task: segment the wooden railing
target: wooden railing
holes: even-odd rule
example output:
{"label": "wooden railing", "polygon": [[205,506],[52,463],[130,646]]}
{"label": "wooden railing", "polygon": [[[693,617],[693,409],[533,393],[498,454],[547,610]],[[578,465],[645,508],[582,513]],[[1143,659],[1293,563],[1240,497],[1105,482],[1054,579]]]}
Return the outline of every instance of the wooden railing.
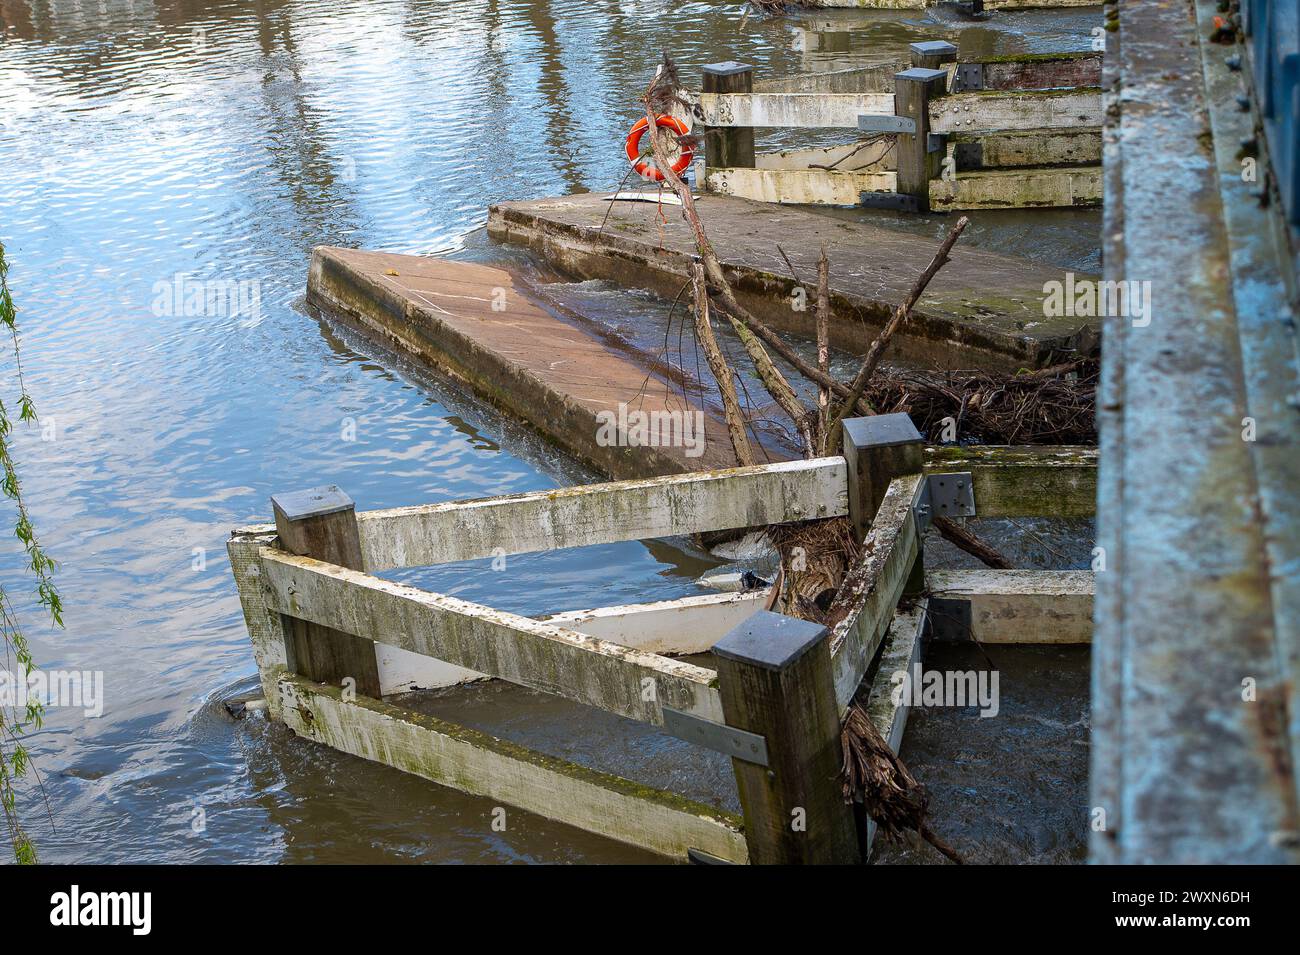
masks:
{"label": "wooden railing", "polygon": [[[755,81],[751,67],[731,62],[705,67],[703,88],[693,101],[690,118],[702,128],[707,156],[696,176],[707,190],[765,201],[808,204],[867,205],[913,210],[1087,205],[1100,201],[1101,106],[1099,53],[1021,55],[957,62],[957,48],[944,40],[911,44],[911,63]],[[886,137],[878,142],[755,153],[754,127],[848,128]]]}
{"label": "wooden railing", "polygon": [[[884,643],[889,657],[918,658],[927,609],[921,551],[930,479],[923,472],[928,455],[905,414],[845,421],[845,456],[359,513],[336,486],[273,497],[276,522],[235,531],[228,547],[270,713],[297,733],[335,748],[653,851],[684,858],[689,850],[732,862],[857,862],[858,844],[826,754],[837,752],[839,721]],[[849,515],[864,536],[863,558],[850,572],[850,612],[832,630],[762,611],[766,593],[722,594],[529,618],[374,576],[381,570],[588,545]],[[413,686],[445,685],[486,675],[648,723],[732,755],[743,808],[743,818],[417,713],[384,698]],[[1025,482],[1027,449],[968,453],[973,468],[949,477],[989,489],[1004,471]],[[1076,448],[1035,472],[1043,500],[1069,499],[1091,462]],[[883,735],[900,740],[907,709],[890,704],[884,683],[870,692]],[[818,823],[793,837],[787,822],[794,805]],[[716,671],[667,656],[713,650]],[[966,580],[982,598],[1015,589]],[[1020,589],[1035,593],[1033,573],[1021,572]],[[947,449],[929,449],[931,465],[941,468]],[[917,598],[905,611],[898,608],[905,593]],[[949,583],[942,599],[962,600]],[[911,435],[900,446],[899,427]]]}

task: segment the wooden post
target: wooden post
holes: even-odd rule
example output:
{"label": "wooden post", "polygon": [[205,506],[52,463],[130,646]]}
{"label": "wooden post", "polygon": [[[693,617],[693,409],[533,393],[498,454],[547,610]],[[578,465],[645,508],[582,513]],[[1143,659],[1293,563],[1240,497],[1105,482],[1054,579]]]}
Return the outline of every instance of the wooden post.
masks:
{"label": "wooden post", "polygon": [[[923,468],[924,442],[908,414],[898,413],[846,419],[843,423],[843,448],[848,467],[849,511],[859,540],[864,539],[891,481],[902,475],[920,473]],[[922,546],[918,540],[918,552],[904,592],[905,596],[913,596],[924,591],[924,564]]]}
{"label": "wooden post", "polygon": [[[706,157],[706,168],[753,168],[755,164],[754,132],[752,127],[703,127],[702,133]],[[736,62],[723,62],[704,66],[702,92],[707,93],[753,93],[753,66]]]}
{"label": "wooden post", "polygon": [[930,99],[944,95],[947,74],[944,70],[915,67],[895,74],[895,115],[911,118],[915,125],[915,133],[900,133],[897,137],[897,193],[914,197],[919,212],[929,211],[929,182],[938,174],[942,151],[929,152],[928,145]]}
{"label": "wooden post", "polygon": [[[359,535],[354,502],[336,486],[330,485],[305,491],[274,495],[271,499],[281,549],[298,556],[306,556],[354,570],[363,570]],[[379,699],[381,695],[377,661],[373,642],[351,634],[291,617],[286,648],[288,670],[320,683],[339,685],[348,677],[354,680],[357,694]]]}
{"label": "wooden post", "polygon": [[909,46],[911,67],[922,68],[936,70],[941,69],[944,64],[957,61],[958,48],[949,41],[938,41],[925,41],[913,43]]}
{"label": "wooden post", "polygon": [[718,662],[719,688],[726,725],[765,737],[768,766],[732,757],[745,823],[745,836],[752,864],[851,864],[861,861],[852,808],[844,803],[838,778],[841,762],[839,711],[836,702],[827,629],[814,623],[761,610],[725,635],[712,649]]}

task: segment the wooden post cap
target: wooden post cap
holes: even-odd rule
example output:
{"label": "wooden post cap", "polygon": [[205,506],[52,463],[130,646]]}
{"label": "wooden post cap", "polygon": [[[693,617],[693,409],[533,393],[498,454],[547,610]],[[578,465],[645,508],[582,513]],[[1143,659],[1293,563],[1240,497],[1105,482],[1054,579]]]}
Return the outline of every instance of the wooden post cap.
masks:
{"label": "wooden post cap", "polygon": [[843,420],[845,446],[857,449],[891,447],[912,443],[922,443],[923,439],[909,415],[905,413],[890,414],[859,417]]}
{"label": "wooden post cap", "polygon": [[734,61],[725,61],[717,63],[704,65],[701,69],[706,74],[718,76],[731,76],[754,70],[754,66]]}
{"label": "wooden post cap", "polygon": [[944,40],[937,40],[933,41],[924,41],[911,43],[909,47],[911,52],[920,56],[956,56],[958,49],[956,45]]}
{"label": "wooden post cap", "polygon": [[942,92],[941,84],[946,81],[947,75],[946,71],[921,67],[913,67],[896,73],[894,78],[896,82],[915,83],[925,84],[937,87],[936,91]]}
{"label": "wooden post cap", "polygon": [[711,651],[718,657],[778,672],[786,670],[828,635],[828,630],[823,625],[768,611],[759,611],[732,629],[715,644]]}
{"label": "wooden post cap", "polygon": [[307,490],[290,492],[272,495],[271,500],[277,521],[282,518],[289,521],[298,521],[344,511],[355,507],[353,500],[336,485],[328,485]]}

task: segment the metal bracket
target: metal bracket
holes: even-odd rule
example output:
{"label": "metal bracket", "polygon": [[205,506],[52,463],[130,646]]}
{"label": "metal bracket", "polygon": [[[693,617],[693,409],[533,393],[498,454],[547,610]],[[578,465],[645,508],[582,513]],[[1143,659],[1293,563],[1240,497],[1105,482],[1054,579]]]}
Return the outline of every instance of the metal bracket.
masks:
{"label": "metal bracket", "polygon": [[926,610],[930,640],[938,642],[969,642],[972,638],[973,612],[971,600],[965,599],[954,599],[931,596]]}
{"label": "metal bracket", "polygon": [[978,141],[972,142],[956,143],[954,147],[954,157],[957,169],[965,171],[983,168],[982,143]]}
{"label": "metal bracket", "polygon": [[946,134],[936,133],[927,133],[926,149],[927,153],[934,153],[944,151],[946,147]]}
{"label": "metal bracket", "polygon": [[984,89],[984,71],[982,63],[959,63],[956,67],[952,89],[953,93],[960,92],[980,91]]}
{"label": "metal bracket", "polygon": [[858,114],[858,127],[860,131],[915,134],[917,129],[916,122],[912,117],[887,114]]}
{"label": "metal bracket", "polygon": [[663,706],[663,731],[670,735],[738,759],[764,766],[768,766],[768,755],[765,737]]}
{"label": "metal bracket", "polygon": [[896,193],[878,192],[860,192],[860,203],[863,207],[890,209],[909,212],[919,212],[919,204],[915,196]]}
{"label": "metal bracket", "polygon": [[924,533],[929,527],[933,517],[966,517],[975,516],[976,512],[973,491],[973,481],[970,471],[944,474],[932,474],[927,476],[914,507],[914,513],[919,533]]}

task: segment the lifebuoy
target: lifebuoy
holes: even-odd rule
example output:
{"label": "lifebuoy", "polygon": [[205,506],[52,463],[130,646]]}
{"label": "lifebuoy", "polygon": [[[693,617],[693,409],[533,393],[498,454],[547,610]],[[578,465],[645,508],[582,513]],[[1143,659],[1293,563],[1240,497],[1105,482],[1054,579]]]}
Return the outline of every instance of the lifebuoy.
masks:
{"label": "lifebuoy", "polygon": [[[643,117],[634,124],[626,138],[625,149],[628,160],[633,163],[634,168],[644,179],[652,181],[663,181],[664,174],[654,166],[652,158],[642,158],[640,154],[640,142],[648,127],[648,120]],[[680,136],[686,135],[689,131],[683,122],[672,116],[661,114],[656,117],[656,126],[672,130]],[[679,174],[688,168],[693,158],[693,149],[683,146],[680,156],[671,167],[674,174]]]}

